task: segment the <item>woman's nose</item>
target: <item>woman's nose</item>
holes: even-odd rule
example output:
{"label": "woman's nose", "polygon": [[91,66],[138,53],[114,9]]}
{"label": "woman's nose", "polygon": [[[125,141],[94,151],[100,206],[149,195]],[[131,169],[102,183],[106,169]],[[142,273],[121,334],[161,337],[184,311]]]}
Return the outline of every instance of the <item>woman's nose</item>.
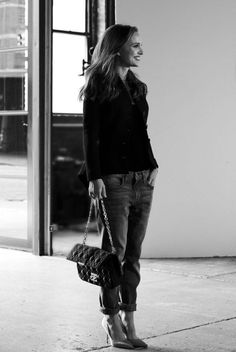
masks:
{"label": "woman's nose", "polygon": [[139,53],[138,51],[139,55],[143,55],[143,48],[141,46],[139,49]]}

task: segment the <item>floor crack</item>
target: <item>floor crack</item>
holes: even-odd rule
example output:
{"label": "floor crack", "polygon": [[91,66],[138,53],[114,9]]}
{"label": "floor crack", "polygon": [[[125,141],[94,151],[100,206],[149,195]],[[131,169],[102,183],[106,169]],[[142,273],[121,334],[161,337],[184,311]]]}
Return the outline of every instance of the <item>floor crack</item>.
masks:
{"label": "floor crack", "polygon": [[162,334],[150,336],[146,337],[145,340],[159,337],[172,334],[179,333],[185,331],[192,330],[206,326],[208,326],[221,323],[224,322],[230,321],[232,320],[236,320],[236,315],[235,317],[225,318],[223,319],[210,322],[197,325],[180,329],[167,332]]}
{"label": "floor crack", "polygon": [[219,274],[208,275],[205,277],[209,278],[213,278],[222,276],[233,275],[231,274],[236,274],[236,271],[231,271],[233,272],[218,273]]}
{"label": "floor crack", "polygon": [[214,279],[220,277],[229,275],[236,274],[236,271],[220,273],[210,275],[202,274],[198,274],[183,272],[172,271],[168,270],[152,268],[151,271],[163,273],[172,275],[188,277],[192,278],[201,279]]}
{"label": "floor crack", "polygon": [[[225,322],[233,320],[236,320],[236,316],[228,318],[226,318],[214,321],[188,327],[171,331],[162,334],[149,336],[148,336],[142,339],[144,340],[147,340],[164,336],[168,335],[173,334],[179,333],[185,331],[192,330],[206,326],[208,326]],[[109,345],[105,345],[107,346],[95,347],[91,347],[90,349],[86,349],[82,351],[84,352],[88,352],[97,351],[107,348],[112,347]]]}
{"label": "floor crack", "polygon": [[110,345],[105,345],[107,346],[95,347],[91,347],[90,349],[86,349],[82,351],[84,352],[99,351],[100,350],[111,347]]}
{"label": "floor crack", "polygon": [[172,271],[168,270],[158,269],[151,269],[152,271],[167,274],[179,276],[183,276],[188,277],[200,279],[206,279],[208,278],[207,275],[196,274],[183,272]]}

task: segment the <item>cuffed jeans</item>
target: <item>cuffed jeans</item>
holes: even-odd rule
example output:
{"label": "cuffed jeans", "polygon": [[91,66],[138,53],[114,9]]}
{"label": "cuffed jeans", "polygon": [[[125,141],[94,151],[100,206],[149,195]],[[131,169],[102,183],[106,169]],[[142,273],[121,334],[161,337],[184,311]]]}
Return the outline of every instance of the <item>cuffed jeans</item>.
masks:
{"label": "cuffed jeans", "polygon": [[[121,285],[113,289],[101,288],[99,300],[100,300],[100,309],[102,313],[112,315],[116,314],[119,310],[132,311],[136,311],[137,287],[140,281],[140,265],[139,261],[141,253],[141,249],[147,226],[152,201],[153,191],[153,187],[147,181],[150,171],[147,170],[138,172],[131,172],[128,174],[113,174],[102,177],[106,188],[107,197],[104,201],[110,225],[113,242],[117,254],[119,259],[122,264],[123,273],[123,277]],[[102,236],[102,248],[111,252],[111,246],[107,232],[105,228],[101,208],[98,213],[99,213]]]}

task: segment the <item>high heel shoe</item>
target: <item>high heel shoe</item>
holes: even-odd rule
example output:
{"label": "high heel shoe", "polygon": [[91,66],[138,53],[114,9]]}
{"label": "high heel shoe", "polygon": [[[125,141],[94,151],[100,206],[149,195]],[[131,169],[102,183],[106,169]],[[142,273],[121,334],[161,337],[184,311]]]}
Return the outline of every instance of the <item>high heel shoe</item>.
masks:
{"label": "high heel shoe", "polygon": [[127,341],[129,341],[135,349],[146,349],[148,346],[144,341],[138,338],[130,338],[128,337],[128,333],[127,329],[122,320],[121,315],[120,317],[122,329],[127,338]]}
{"label": "high heel shoe", "polygon": [[115,340],[112,338],[110,329],[107,321],[105,320],[107,319],[103,319],[102,321],[102,325],[106,333],[108,338],[109,338],[111,346],[118,348],[127,349],[134,349],[134,347],[131,343],[131,342],[126,339],[120,340]]}
{"label": "high heel shoe", "polygon": [[127,339],[127,341],[129,341],[135,349],[147,349],[148,347],[148,345],[142,340],[138,338],[134,338],[136,339]]}

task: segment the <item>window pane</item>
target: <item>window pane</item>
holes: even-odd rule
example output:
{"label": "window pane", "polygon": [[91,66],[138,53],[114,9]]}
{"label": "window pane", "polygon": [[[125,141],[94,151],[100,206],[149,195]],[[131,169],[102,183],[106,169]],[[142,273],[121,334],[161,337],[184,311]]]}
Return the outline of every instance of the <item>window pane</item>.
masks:
{"label": "window pane", "polygon": [[82,72],[82,59],[86,60],[87,46],[86,38],[83,37],[65,34],[54,33],[53,38],[53,113],[82,113],[82,103],[78,100],[79,91],[84,82],[84,76],[79,76]]}
{"label": "window pane", "polygon": [[16,0],[12,1],[1,1],[0,12],[0,49],[7,48],[11,48],[28,47],[28,32],[27,28],[28,24],[28,2],[24,0]]}
{"label": "window pane", "polygon": [[[27,175],[27,127],[28,117],[26,113],[27,109],[28,81],[28,9],[28,1],[24,0],[12,0],[10,1],[0,1],[0,110],[5,111],[0,116],[0,212],[1,216],[0,229],[0,242],[5,243],[6,239],[13,240],[28,240],[27,227],[28,218],[27,209],[27,186],[28,182]],[[18,116],[13,110],[21,110]]]}
{"label": "window pane", "polygon": [[53,0],[53,29],[65,30],[70,31],[85,32],[85,0]]}
{"label": "window pane", "polygon": [[0,190],[0,211],[1,215],[0,230],[0,236],[17,239],[22,239],[27,240],[27,115],[23,115],[21,116],[0,116]]}
{"label": "window pane", "polygon": [[22,110],[27,111],[28,108],[27,103],[27,98],[28,90],[27,83],[28,79],[27,70],[27,51],[19,51],[15,52],[4,52],[0,53],[0,110]]}
{"label": "window pane", "polygon": [[28,19],[27,12],[28,14],[27,2],[24,0],[16,0],[14,1],[7,1],[1,2],[0,11],[0,24],[1,22],[0,31],[0,110],[20,110],[27,111],[27,96],[28,92],[27,85],[28,53],[27,47],[28,43],[28,34],[27,25]]}

